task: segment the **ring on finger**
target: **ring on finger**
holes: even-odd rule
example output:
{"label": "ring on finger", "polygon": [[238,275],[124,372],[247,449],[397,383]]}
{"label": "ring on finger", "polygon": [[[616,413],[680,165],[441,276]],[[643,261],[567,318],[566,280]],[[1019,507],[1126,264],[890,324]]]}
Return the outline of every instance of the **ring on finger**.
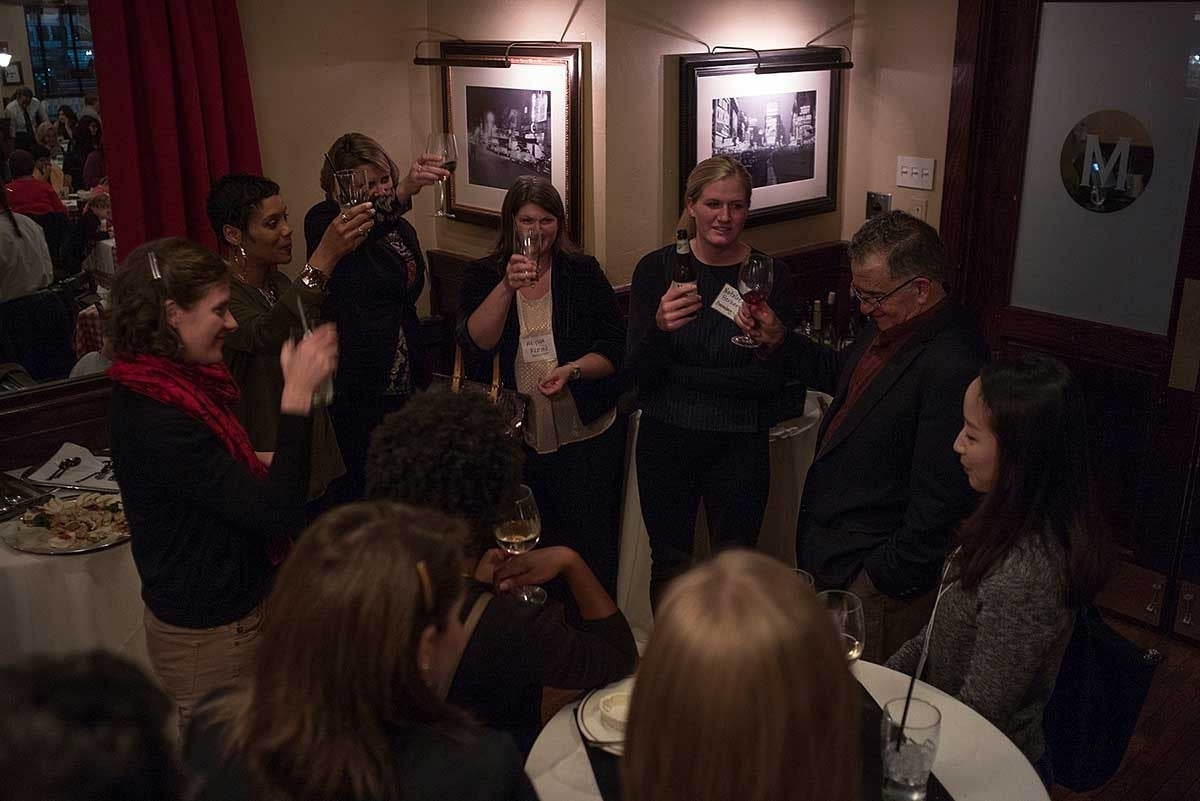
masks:
{"label": "ring on finger", "polygon": [[341,218],[343,222],[347,222],[349,221],[349,217],[345,213],[341,213]]}

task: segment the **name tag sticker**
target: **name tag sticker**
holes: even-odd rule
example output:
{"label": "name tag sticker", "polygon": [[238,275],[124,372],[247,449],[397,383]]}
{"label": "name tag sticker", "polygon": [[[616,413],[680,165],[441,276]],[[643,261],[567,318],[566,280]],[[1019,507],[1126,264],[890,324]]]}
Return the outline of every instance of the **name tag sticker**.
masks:
{"label": "name tag sticker", "polygon": [[733,286],[726,284],[714,301],[711,308],[730,319],[731,321],[735,319],[743,301],[739,293]]}
{"label": "name tag sticker", "polygon": [[525,363],[533,363],[547,361],[557,361],[554,339],[552,334],[544,334],[540,335],[531,335],[521,338],[522,355]]}

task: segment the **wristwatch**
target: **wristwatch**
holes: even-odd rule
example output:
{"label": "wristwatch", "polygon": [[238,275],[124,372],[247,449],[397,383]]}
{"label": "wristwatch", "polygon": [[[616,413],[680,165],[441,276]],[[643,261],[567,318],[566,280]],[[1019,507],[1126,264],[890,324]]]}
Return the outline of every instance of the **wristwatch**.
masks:
{"label": "wristwatch", "polygon": [[580,366],[576,363],[572,362],[570,365],[572,369],[570,379],[571,381],[575,381],[581,379],[581,370]]}
{"label": "wristwatch", "polygon": [[306,262],[297,279],[306,287],[319,291],[324,291],[326,285],[329,279],[328,274],[314,267]]}

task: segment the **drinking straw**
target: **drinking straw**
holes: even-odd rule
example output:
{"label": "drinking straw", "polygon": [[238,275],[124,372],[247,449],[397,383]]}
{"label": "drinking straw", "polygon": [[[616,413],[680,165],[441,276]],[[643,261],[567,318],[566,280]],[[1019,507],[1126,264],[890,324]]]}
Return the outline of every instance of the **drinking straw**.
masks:
{"label": "drinking straw", "polygon": [[896,751],[899,752],[901,747],[903,736],[903,732],[905,727],[916,679],[916,671],[911,675],[907,691],[899,729],[896,741]]}
{"label": "drinking straw", "polygon": [[325,161],[330,165],[331,171],[336,172],[336,168],[329,155],[327,150],[324,154]]}

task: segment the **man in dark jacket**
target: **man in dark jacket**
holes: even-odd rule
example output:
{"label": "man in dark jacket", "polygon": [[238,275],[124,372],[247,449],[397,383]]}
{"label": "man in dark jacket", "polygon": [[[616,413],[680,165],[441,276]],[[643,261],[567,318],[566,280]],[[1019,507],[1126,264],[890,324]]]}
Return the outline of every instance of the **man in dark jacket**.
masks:
{"label": "man in dark jacket", "polygon": [[767,363],[835,397],[821,424],[815,458],[806,480],[797,532],[798,565],[812,572],[821,588],[847,588],[863,600],[867,631],[863,657],[880,663],[925,624],[957,523],[970,512],[975,499],[952,447],[962,423],[962,400],[966,388],[987,358],[987,349],[975,325],[945,291],[945,251],[934,228],[903,212],[895,211],[869,219],[850,241],[851,292],[870,322],[853,348],[838,352],[782,328],[771,309],[743,307],[738,323],[761,344]]}

